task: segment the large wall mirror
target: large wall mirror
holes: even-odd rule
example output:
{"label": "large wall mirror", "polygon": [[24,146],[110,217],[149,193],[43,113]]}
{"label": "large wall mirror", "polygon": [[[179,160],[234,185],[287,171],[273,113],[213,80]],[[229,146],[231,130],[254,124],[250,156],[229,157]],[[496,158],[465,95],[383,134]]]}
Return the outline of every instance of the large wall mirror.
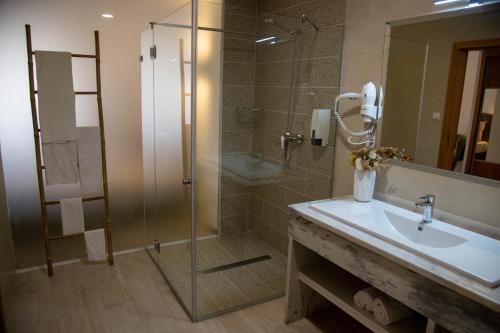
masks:
{"label": "large wall mirror", "polygon": [[388,23],[385,45],[383,79],[385,89],[384,116],[379,135],[380,145],[404,148],[413,158],[414,164],[500,181],[500,6],[490,5],[407,20]]}

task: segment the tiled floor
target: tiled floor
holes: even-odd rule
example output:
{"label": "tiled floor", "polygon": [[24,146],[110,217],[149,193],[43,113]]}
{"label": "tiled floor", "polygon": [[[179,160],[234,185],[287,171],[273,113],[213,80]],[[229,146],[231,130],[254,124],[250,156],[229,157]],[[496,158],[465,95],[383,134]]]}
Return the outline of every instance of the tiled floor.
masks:
{"label": "tiled floor", "polygon": [[345,316],[338,309],[311,319],[305,319],[289,325],[283,324],[284,302],[282,298],[197,323],[192,323],[175,298],[159,272],[145,251],[115,256],[115,266],[109,266],[105,263],[93,264],[81,263],[55,267],[53,277],[49,278],[44,270],[37,270],[11,276],[9,282],[10,288],[4,296],[7,318],[8,332],[66,332],[118,332],[122,333],[163,332],[211,332],[215,333],[286,332],[357,332],[360,328],[346,321]]}
{"label": "tiled floor", "polygon": [[[202,317],[244,305],[283,296],[285,292],[286,258],[252,233],[246,233],[202,240],[197,243],[198,276],[198,315]],[[160,266],[172,286],[189,310],[191,306],[191,273],[190,244],[177,244],[179,245],[163,246],[158,256]],[[258,257],[268,255],[271,259],[210,273],[199,272],[207,269]]]}

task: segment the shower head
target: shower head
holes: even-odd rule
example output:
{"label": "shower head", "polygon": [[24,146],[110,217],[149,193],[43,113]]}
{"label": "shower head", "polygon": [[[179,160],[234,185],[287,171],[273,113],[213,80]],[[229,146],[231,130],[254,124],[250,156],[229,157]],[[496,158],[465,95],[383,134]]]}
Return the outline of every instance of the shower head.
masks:
{"label": "shower head", "polygon": [[301,18],[301,22],[303,23],[307,22],[311,24],[317,32],[319,29],[319,28],[307,15],[303,14]]}

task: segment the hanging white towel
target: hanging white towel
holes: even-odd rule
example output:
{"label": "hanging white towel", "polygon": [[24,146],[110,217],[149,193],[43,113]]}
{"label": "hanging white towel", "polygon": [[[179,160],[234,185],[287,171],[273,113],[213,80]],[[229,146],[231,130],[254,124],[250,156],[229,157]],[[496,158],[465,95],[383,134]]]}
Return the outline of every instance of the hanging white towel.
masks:
{"label": "hanging white towel", "polygon": [[102,174],[100,132],[100,127],[78,127],[77,130],[78,158],[79,168],[80,184],[82,193],[92,193],[102,191]]}
{"label": "hanging white towel", "polygon": [[356,306],[360,308],[368,311],[372,311],[373,305],[375,298],[379,297],[379,296],[383,295],[383,293],[377,289],[373,287],[369,287],[358,291],[354,296],[354,302]]}
{"label": "hanging white towel", "polygon": [[66,52],[36,51],[35,55],[36,63],[37,84],[38,96],[38,110],[40,115],[41,137],[43,143],[48,143],[72,141],[76,141],[76,128],[75,97],[73,85],[71,53]]}
{"label": "hanging white towel", "polygon": [[413,310],[410,308],[391,297],[387,295],[384,295],[375,299],[373,305],[373,313],[377,321],[384,325],[388,325],[399,320],[404,319],[409,317],[413,314]]}
{"label": "hanging white towel", "polygon": [[90,261],[95,261],[106,260],[105,232],[103,228],[90,231],[86,231],[84,234],[87,252],[89,262]]}
{"label": "hanging white towel", "polygon": [[45,180],[47,185],[68,184],[73,184],[78,182],[78,164],[77,147],[76,142],[68,142],[64,143],[50,143],[42,144],[43,154],[43,161],[45,168]]}
{"label": "hanging white towel", "polygon": [[66,199],[60,199],[62,225],[63,235],[69,235],[76,234],[84,232],[84,215],[83,211],[82,198],[70,198]]}
{"label": "hanging white towel", "polygon": [[47,185],[78,183],[76,131],[75,97],[73,86],[71,54],[67,52],[35,51],[37,84],[38,96],[38,104],[44,165]]}

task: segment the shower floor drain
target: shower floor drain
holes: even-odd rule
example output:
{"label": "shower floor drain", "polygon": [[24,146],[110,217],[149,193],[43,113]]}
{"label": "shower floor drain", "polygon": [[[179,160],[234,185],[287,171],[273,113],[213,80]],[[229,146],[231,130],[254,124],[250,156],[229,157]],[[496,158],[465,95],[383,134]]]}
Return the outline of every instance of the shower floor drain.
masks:
{"label": "shower floor drain", "polygon": [[251,264],[271,259],[271,256],[267,255],[262,255],[264,256],[260,256],[228,264],[218,266],[198,271],[198,274],[207,274],[221,271],[231,269],[237,267]]}

